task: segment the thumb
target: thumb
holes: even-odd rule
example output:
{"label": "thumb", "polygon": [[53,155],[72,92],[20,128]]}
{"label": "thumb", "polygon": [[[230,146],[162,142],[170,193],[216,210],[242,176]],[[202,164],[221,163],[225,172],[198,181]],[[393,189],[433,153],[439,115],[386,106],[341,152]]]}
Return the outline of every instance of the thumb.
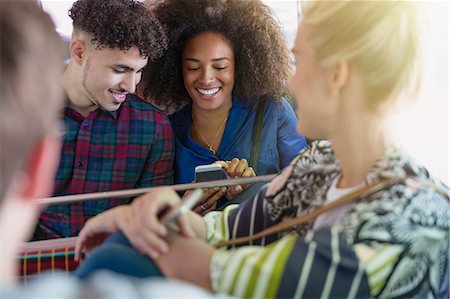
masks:
{"label": "thumb", "polygon": [[192,229],[189,225],[185,218],[186,217],[180,217],[177,221],[178,225],[180,229],[180,234],[185,237],[189,238],[193,238],[195,235]]}

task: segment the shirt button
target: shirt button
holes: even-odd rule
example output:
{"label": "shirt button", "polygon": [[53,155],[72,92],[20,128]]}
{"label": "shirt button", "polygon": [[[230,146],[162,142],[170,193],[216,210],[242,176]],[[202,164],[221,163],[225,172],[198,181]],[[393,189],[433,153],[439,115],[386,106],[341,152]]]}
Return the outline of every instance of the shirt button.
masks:
{"label": "shirt button", "polygon": [[84,130],[85,129],[88,129],[89,127],[89,123],[88,125],[87,123],[83,125]]}
{"label": "shirt button", "polygon": [[85,162],[81,161],[79,162],[78,163],[78,167],[80,168],[84,167],[84,163]]}

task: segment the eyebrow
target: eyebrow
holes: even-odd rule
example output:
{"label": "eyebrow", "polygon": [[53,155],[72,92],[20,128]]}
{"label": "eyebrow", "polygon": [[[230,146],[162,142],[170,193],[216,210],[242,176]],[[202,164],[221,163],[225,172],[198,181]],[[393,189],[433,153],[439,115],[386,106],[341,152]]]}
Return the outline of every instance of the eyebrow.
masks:
{"label": "eyebrow", "polygon": [[[214,62],[219,61],[225,60],[232,61],[229,58],[225,57],[220,57],[222,58],[215,58],[210,60]],[[186,58],[185,61],[201,62],[200,61],[200,60],[193,58]]]}
{"label": "eyebrow", "polygon": [[[134,68],[131,67],[127,65],[123,64],[114,64],[113,67],[118,68],[119,68],[130,71],[134,71]],[[144,69],[143,67],[142,69],[138,70],[140,71]]]}

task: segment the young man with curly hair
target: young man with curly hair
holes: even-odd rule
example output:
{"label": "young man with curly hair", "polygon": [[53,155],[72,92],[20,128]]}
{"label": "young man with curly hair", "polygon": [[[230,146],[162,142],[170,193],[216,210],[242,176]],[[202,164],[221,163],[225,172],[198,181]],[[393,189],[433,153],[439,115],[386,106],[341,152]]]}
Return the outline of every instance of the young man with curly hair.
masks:
{"label": "young man with curly hair", "polygon": [[[175,182],[188,183],[194,180],[195,166],[212,163],[218,160],[231,161],[227,164],[223,163],[224,169],[229,177],[243,177],[276,173],[288,165],[291,161],[306,144],[305,139],[294,131],[297,119],[291,107],[285,98],[288,94],[286,85],[290,72],[289,54],[282,30],[268,7],[258,0],[167,0],[158,2],[148,1],[144,2],[155,13],[162,25],[167,28],[169,44],[168,49],[159,60],[158,64],[145,70],[143,82],[138,86],[146,98],[151,99],[159,104],[175,107],[187,104],[169,117],[173,125],[176,139],[175,170]],[[257,119],[257,110],[261,110],[262,118],[260,135],[262,136],[260,145],[255,145],[258,135],[254,135]],[[201,215],[215,208],[209,203],[215,200],[206,200],[195,209]],[[243,190],[239,187],[228,190],[229,199]],[[252,147],[258,147],[260,158],[252,158]]]}
{"label": "young man with curly hair", "polygon": [[[128,189],[172,184],[174,147],[172,128],[165,114],[134,94],[145,66],[161,56],[166,47],[166,36],[161,26],[152,13],[136,0],[112,0],[108,1],[78,0],[68,12],[73,21],[73,31],[70,47],[70,61],[62,77],[62,83],[66,93],[67,105],[64,110],[65,135],[63,141],[61,159],[55,180],[54,196]],[[107,209],[129,201],[107,199],[99,201],[85,202],[49,206],[41,216],[33,239],[46,239],[73,236],[77,234],[87,219]]]}

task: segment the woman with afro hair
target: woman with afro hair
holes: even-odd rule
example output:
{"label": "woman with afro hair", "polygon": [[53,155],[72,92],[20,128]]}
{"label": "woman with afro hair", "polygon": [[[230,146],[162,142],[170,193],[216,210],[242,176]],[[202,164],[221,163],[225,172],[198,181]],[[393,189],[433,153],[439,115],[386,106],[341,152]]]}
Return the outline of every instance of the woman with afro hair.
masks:
{"label": "woman with afro hair", "polygon": [[[147,1],[146,5],[153,11],[167,31],[168,39],[168,49],[159,61],[145,70],[139,88],[143,96],[164,109],[182,108],[170,116],[176,138],[175,183],[188,183],[194,180],[195,166],[214,163],[221,160],[230,162],[221,164],[228,177],[243,177],[276,173],[288,165],[291,161],[306,144],[305,139],[295,132],[297,119],[291,107],[284,97],[288,94],[286,84],[290,71],[290,62],[285,40],[279,25],[268,7],[258,0],[167,0],[163,1]],[[257,110],[260,102],[263,117],[258,161],[250,161]],[[201,215],[214,208],[214,198],[196,208]],[[228,199],[242,191],[243,187],[239,186],[228,192]],[[227,190],[223,189],[214,194],[215,198],[222,196]]]}

